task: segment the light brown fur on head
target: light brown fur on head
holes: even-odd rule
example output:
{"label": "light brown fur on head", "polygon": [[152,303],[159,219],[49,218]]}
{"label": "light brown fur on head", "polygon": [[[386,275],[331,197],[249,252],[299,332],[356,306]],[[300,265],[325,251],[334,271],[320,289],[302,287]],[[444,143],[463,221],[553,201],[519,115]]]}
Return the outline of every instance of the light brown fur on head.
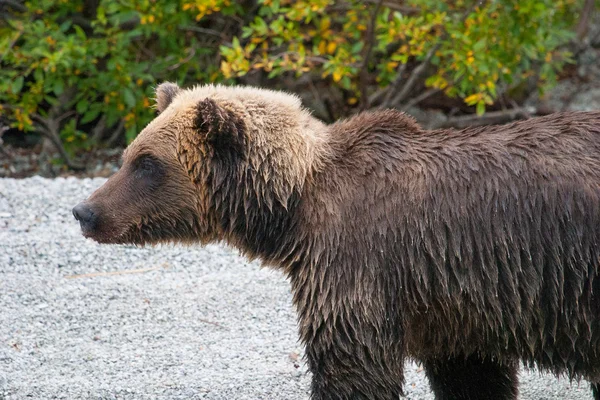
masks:
{"label": "light brown fur on head", "polygon": [[[189,121],[197,120],[198,104],[207,99],[211,99],[223,112],[230,114],[225,118],[238,119],[243,126],[246,143],[245,154],[247,158],[245,168],[252,168],[256,186],[252,188],[260,196],[269,202],[277,201],[285,206],[293,190],[301,190],[307,175],[321,155],[326,127],[303,109],[299,99],[295,96],[279,92],[245,87],[234,87],[207,85],[181,91],[173,100],[170,107]],[[198,166],[204,155],[198,153],[198,132],[194,129],[180,129],[178,142],[180,146],[179,155],[186,154],[186,163],[192,176],[198,172]]]}

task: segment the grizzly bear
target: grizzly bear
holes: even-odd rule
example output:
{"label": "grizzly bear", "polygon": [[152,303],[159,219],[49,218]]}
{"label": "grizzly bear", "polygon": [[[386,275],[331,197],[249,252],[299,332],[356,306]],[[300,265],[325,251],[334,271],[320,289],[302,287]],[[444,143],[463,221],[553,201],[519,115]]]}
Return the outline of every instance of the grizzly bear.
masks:
{"label": "grizzly bear", "polygon": [[327,126],[310,115],[295,96],[261,89],[207,85],[185,90],[166,82],[156,89],[158,115],[124,151],[122,168],[86,200],[72,210],[85,236],[101,243],[152,244],[162,242],[205,243],[222,241],[241,250],[244,255],[279,269],[289,277],[312,382],[312,399],[397,399],[402,392],[404,360],[411,359],[422,363],[437,399],[516,399],[518,366],[522,364],[572,378],[590,380],[596,400],[600,398],[600,112],[560,113],[505,125],[455,130],[423,130],[411,117],[394,110],[367,112]]}

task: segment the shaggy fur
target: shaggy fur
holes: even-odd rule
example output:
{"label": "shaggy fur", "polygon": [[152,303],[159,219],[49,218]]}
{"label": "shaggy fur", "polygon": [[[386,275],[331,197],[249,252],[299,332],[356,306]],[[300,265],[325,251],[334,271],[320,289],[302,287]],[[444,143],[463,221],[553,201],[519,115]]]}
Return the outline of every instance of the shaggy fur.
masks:
{"label": "shaggy fur", "polygon": [[[242,250],[244,254],[283,270],[289,276],[308,364],[313,375],[312,399],[397,399],[402,392],[404,362],[408,357],[423,362],[437,399],[514,399],[517,395],[517,367],[520,362],[572,378],[600,382],[600,154],[600,112],[557,114],[506,125],[473,129],[424,131],[408,116],[392,110],[366,113],[327,127],[310,116],[294,96],[257,89],[205,86],[183,91],[170,83],[157,88],[160,114],[125,151],[123,168],[83,204],[94,218],[78,215],[85,235],[103,243],[211,242],[222,240]],[[599,400],[598,386],[593,385],[594,397]]]}

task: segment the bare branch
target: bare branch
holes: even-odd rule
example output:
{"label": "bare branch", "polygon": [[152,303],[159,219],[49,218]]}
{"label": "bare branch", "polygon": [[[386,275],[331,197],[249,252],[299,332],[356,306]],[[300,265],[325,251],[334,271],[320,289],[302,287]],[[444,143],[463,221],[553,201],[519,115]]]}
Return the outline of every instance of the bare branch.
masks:
{"label": "bare branch", "polygon": [[418,104],[422,101],[440,92],[441,90],[442,89],[435,88],[431,88],[418,96],[412,99],[400,108],[403,111],[405,111],[412,107],[417,105]]}
{"label": "bare branch", "polygon": [[323,57],[315,56],[310,56],[306,58],[308,59],[306,60],[311,61],[317,63],[321,63],[323,64],[329,61],[329,60]]}
{"label": "bare branch", "polygon": [[413,70],[400,91],[392,100],[391,105],[395,105],[401,103],[408,95],[413,88],[417,81],[425,71],[429,64],[431,59],[435,53],[439,48],[441,46],[441,42],[438,42],[435,46],[430,49],[421,63]]}
{"label": "bare branch", "polygon": [[226,39],[225,35],[221,32],[211,29],[204,28],[195,26],[179,26],[178,29],[185,31],[191,31],[205,34],[217,37],[223,40],[227,40]]}
{"label": "bare branch", "polygon": [[125,125],[123,119],[121,119],[118,125],[111,136],[107,141],[106,143],[106,147],[113,147],[113,146],[120,137],[123,134]]}
{"label": "bare branch", "polygon": [[[65,162],[68,167],[74,170],[81,170],[86,169],[84,165],[72,159],[67,152],[60,138],[60,122],[64,119],[74,114],[74,111],[68,111],[59,116],[56,116],[60,110],[61,105],[68,103],[68,98],[72,96],[75,91],[74,88],[69,88],[63,92],[55,105],[50,108],[47,118],[36,113],[32,113],[29,115],[31,119],[40,133],[50,140]],[[17,107],[2,104],[2,107],[13,110]]]}
{"label": "bare branch", "polygon": [[91,141],[93,144],[97,144],[101,139],[103,135],[106,128],[106,116],[104,113],[102,116],[94,127],[91,131]]}
{"label": "bare branch", "polygon": [[385,90],[386,91],[384,99],[381,105],[381,108],[388,108],[391,106],[394,93],[402,81],[405,72],[407,68],[407,63],[403,63],[399,68],[395,79],[392,84],[388,86]]}
{"label": "bare branch", "polygon": [[183,64],[187,63],[196,53],[196,51],[194,48],[190,48],[190,53],[186,58],[175,64],[169,67],[168,66],[168,70],[174,70],[178,68]]}
{"label": "bare branch", "polygon": [[76,161],[72,160],[61,142],[59,134],[59,124],[57,120],[44,118],[37,114],[32,114],[31,118],[38,123],[38,128],[41,133],[48,138],[55,147],[65,162],[68,167],[74,170],[84,170],[86,166]]}
{"label": "bare branch", "polygon": [[403,5],[396,2],[390,0],[381,2],[378,0],[365,0],[365,2],[370,3],[381,3],[383,6],[395,11],[397,11],[405,15],[414,15],[420,13],[421,11],[419,8]]}
{"label": "bare branch", "polygon": [[27,11],[27,7],[19,2],[15,0],[0,0],[0,8],[4,7],[5,6],[13,9],[19,12],[25,12]]}
{"label": "bare branch", "polygon": [[580,14],[580,18],[576,28],[576,36],[579,41],[582,41],[586,35],[588,31],[590,18],[594,9],[595,0],[586,0],[584,4],[583,8]]}
{"label": "bare branch", "polygon": [[384,0],[378,0],[375,9],[373,10],[366,34],[365,41],[366,39],[366,44],[363,55],[362,54],[363,62],[359,74],[359,85],[361,93],[360,99],[361,103],[361,110],[368,108],[367,82],[368,78],[368,65],[375,39],[375,31],[376,19],[382,4]]}
{"label": "bare branch", "polygon": [[71,110],[64,113],[60,116],[55,119],[57,123],[59,123],[66,118],[77,114],[78,113],[74,110]]}

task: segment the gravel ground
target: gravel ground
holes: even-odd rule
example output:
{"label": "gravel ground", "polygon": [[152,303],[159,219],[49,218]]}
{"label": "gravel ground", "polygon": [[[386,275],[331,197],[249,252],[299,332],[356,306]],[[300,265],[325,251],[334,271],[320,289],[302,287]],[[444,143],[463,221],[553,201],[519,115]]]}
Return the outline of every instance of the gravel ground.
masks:
{"label": "gravel ground", "polygon": [[[125,246],[101,246],[83,238],[69,210],[102,183],[104,179],[46,179],[35,177],[22,180],[0,179],[0,399],[307,399],[310,377],[303,363],[288,283],[280,274],[247,262],[231,250],[218,246],[202,248],[171,246],[140,248]],[[535,372],[522,372],[521,399],[592,399],[586,383],[574,384]],[[406,364],[407,399],[433,399],[423,372],[414,364]]]}

